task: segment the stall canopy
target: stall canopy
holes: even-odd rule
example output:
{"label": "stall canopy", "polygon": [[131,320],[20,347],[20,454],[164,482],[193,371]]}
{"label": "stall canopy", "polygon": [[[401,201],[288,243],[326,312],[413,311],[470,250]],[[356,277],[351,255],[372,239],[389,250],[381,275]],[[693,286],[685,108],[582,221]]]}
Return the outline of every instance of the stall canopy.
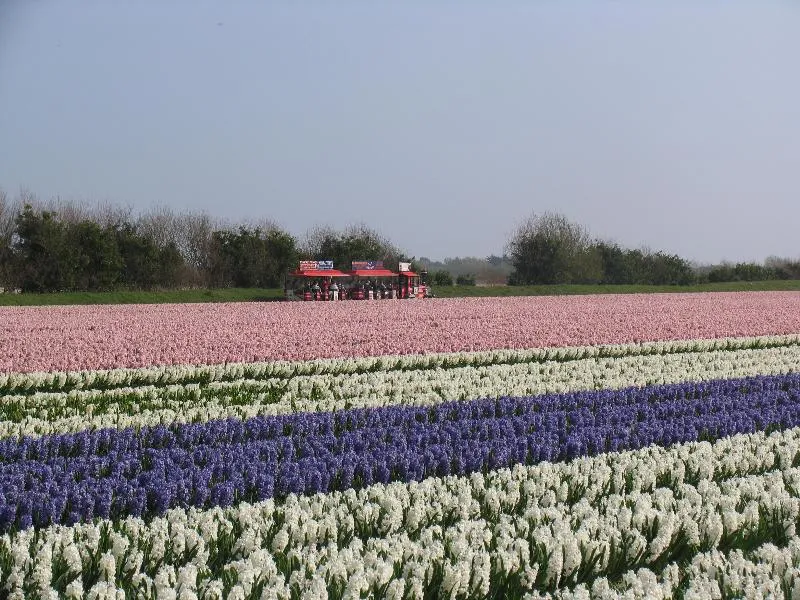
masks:
{"label": "stall canopy", "polygon": [[349,277],[350,275],[337,270],[330,269],[320,270],[309,270],[296,271],[289,274],[290,276],[297,277]]}
{"label": "stall canopy", "polygon": [[369,269],[365,270],[359,269],[350,272],[350,275],[362,277],[393,277],[398,274],[386,269]]}
{"label": "stall canopy", "polygon": [[410,271],[401,271],[399,274],[399,275],[409,277],[414,277],[418,276],[418,274]]}

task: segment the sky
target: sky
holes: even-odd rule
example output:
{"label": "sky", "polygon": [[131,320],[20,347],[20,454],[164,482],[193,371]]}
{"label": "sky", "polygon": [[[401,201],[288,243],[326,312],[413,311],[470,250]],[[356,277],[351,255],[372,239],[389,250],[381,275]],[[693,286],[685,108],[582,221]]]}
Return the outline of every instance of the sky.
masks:
{"label": "sky", "polygon": [[25,188],[40,197],[111,203],[145,212],[159,206],[207,214],[233,221],[271,219],[300,238],[312,227],[366,223],[412,255],[433,258],[499,255],[521,221],[534,214],[556,211],[585,226],[591,235],[630,247],[667,251],[700,263],[800,256],[800,2],[692,1],[649,2],[589,0],[333,2],[0,0],[0,187],[12,197]]}

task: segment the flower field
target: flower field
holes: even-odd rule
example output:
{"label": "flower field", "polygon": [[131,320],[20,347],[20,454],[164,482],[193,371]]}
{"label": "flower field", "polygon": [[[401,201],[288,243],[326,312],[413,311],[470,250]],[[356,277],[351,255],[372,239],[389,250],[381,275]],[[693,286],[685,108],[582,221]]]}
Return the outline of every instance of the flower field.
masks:
{"label": "flower field", "polygon": [[0,315],[0,372],[68,371],[171,365],[361,357],[391,354],[410,354],[630,343],[634,342],[793,334],[800,332],[800,295],[796,292],[749,292],[538,297],[445,299],[420,303],[318,303],[311,309],[302,303],[179,304],[2,308]]}
{"label": "flower field", "polygon": [[322,303],[71,307],[0,310],[0,598],[683,598],[800,597],[800,293],[743,293]]}

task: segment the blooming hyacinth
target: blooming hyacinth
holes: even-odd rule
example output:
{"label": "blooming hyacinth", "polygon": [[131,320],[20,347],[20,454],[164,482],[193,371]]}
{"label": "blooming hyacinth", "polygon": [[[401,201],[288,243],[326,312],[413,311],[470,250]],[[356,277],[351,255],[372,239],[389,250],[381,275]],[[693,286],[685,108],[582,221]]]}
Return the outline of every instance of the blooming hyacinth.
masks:
{"label": "blooming hyacinth", "polygon": [[800,330],[800,295],[795,292],[744,292],[708,294],[632,294],[620,295],[438,299],[422,302],[352,302],[123,305],[2,308],[3,334],[0,338],[0,372],[106,369],[160,365],[212,364],[404,354],[419,354],[515,348],[612,344],[646,341],[797,334]]}
{"label": "blooming hyacinth", "polygon": [[800,425],[800,374],[698,383],[448,403],[430,407],[393,407],[210,422],[125,430],[108,430],[0,441],[0,524],[4,529],[111,518],[158,515],[173,507],[228,505],[239,500],[257,500],[294,493],[316,493],[397,481],[419,480],[430,476],[461,475],[519,464],[568,460],[598,453],[638,448],[653,444],[666,445],[768,429],[781,429]]}
{"label": "blooming hyacinth", "polygon": [[800,597],[800,295],[767,293],[454,300],[416,302],[239,304],[235,305],[0,309],[0,598],[360,598],[683,598]]}

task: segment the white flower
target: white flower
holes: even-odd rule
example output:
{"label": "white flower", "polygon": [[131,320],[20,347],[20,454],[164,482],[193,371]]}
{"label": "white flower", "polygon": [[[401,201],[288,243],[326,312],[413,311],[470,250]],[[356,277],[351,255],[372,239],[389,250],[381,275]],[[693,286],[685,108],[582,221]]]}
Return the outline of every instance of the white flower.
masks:
{"label": "white flower", "polygon": [[285,525],[284,525],[277,533],[273,539],[271,546],[272,550],[276,553],[280,553],[284,551],[288,544],[290,538]]}
{"label": "white flower", "polygon": [[99,564],[102,579],[110,583],[115,581],[116,569],[116,561],[114,555],[111,551],[107,551],[101,556]]}
{"label": "white flower", "polygon": [[89,600],[116,600],[117,596],[117,591],[115,586],[111,583],[103,581],[99,581],[89,591],[85,597]]}
{"label": "white flower", "polygon": [[240,585],[235,585],[229,592],[227,599],[230,600],[245,600],[246,596],[244,588]]}
{"label": "white flower", "polygon": [[206,582],[203,589],[202,598],[210,600],[223,600],[224,584],[219,580],[215,579]]}
{"label": "white flower", "polygon": [[165,565],[159,569],[154,579],[157,600],[177,600],[177,595],[175,588],[176,580],[174,568],[170,565]]}
{"label": "white flower", "polygon": [[[382,406],[402,402],[425,405],[447,399],[486,396],[531,394],[602,387],[613,388],[652,383],[674,383],[680,381],[792,372],[800,360],[798,336],[774,339],[784,346],[750,349],[754,339],[734,340],[733,349],[725,349],[728,342],[711,341],[708,352],[694,350],[685,342],[670,342],[661,346],[662,354],[650,352],[651,346],[638,344],[618,346],[615,358],[599,358],[595,348],[554,351],[550,349],[475,353],[452,359],[447,356],[419,357],[410,361],[417,369],[409,371],[392,370],[351,375],[353,371],[376,362],[372,359],[351,359],[337,362],[316,374],[304,367],[294,374],[280,401],[267,403],[258,400],[259,391],[284,385],[291,371],[277,369],[272,373],[276,378],[215,382],[202,389],[190,381],[193,375],[208,371],[207,367],[195,369],[175,368],[167,379],[178,383],[163,385],[159,369],[154,377],[126,374],[134,386],[107,390],[87,388],[66,392],[37,392],[30,396],[20,395],[10,397],[23,406],[29,416],[21,421],[0,423],[0,435],[38,435],[110,426],[119,427],[190,421],[195,418],[250,417],[260,414],[286,414],[298,410],[309,411],[332,410],[346,406]],[[232,406],[227,403],[228,395],[242,391],[255,393],[253,404]],[[432,368],[451,359],[461,366],[444,370]],[[248,374],[246,366],[239,365],[226,375]],[[312,386],[323,395],[322,400],[308,400]],[[569,362],[547,362],[563,355],[572,356]],[[139,398],[150,407],[143,410],[130,396]],[[85,409],[66,408],[65,398]],[[492,364],[496,360],[511,360],[510,364]],[[47,410],[47,418],[37,416],[41,410]],[[441,394],[430,391],[435,387],[442,390]],[[81,377],[95,377],[90,371]],[[775,460],[766,454],[761,460]],[[123,398],[126,406],[116,403]],[[86,413],[93,406],[91,417]],[[259,368],[251,373],[257,377]]]}
{"label": "white flower", "polygon": [[82,579],[79,577],[67,584],[65,591],[65,596],[71,599],[80,600],[84,596],[83,592]]}

